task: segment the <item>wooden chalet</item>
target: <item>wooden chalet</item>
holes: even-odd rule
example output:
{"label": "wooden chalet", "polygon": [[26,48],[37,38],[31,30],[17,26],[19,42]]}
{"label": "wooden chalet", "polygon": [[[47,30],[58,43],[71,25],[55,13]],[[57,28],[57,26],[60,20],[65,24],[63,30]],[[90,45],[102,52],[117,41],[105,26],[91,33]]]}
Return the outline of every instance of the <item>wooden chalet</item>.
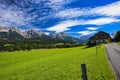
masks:
{"label": "wooden chalet", "polygon": [[111,38],[109,34],[110,33],[108,33],[101,31],[97,33],[96,34],[89,38],[89,42],[92,43],[107,43],[111,42]]}

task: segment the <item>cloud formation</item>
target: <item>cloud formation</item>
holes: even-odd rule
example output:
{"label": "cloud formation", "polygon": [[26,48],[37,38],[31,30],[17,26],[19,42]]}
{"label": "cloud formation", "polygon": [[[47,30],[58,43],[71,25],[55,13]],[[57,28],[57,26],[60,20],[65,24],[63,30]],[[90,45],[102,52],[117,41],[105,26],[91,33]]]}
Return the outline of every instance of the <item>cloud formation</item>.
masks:
{"label": "cloud formation", "polygon": [[[64,21],[60,23],[57,24],[57,25],[47,28],[48,32],[49,31],[62,32],[67,30],[71,30],[71,27],[78,26],[78,24],[80,28],[80,25],[94,25],[99,26],[109,24],[115,22],[120,22],[120,19],[112,18],[106,17],[108,18],[99,18],[91,20],[72,20]],[[96,28],[94,27],[95,28],[92,27],[87,28],[90,30],[97,30],[98,28],[97,26]]]}
{"label": "cloud formation", "polygon": [[62,10],[55,14],[56,17],[65,18],[72,18],[81,16],[86,14],[86,10],[88,9],[83,9],[75,8],[71,8],[73,9],[68,9]]}
{"label": "cloud formation", "polygon": [[87,24],[98,25],[99,26],[100,25],[104,25],[109,24],[115,22],[120,22],[120,19],[115,18],[111,18],[107,17],[108,18],[99,18],[91,20],[89,20],[83,23],[83,24]]}
{"label": "cloud formation", "polygon": [[[42,24],[44,20],[46,20],[52,17],[55,12],[62,8],[65,4],[69,4],[69,3],[73,1],[71,0],[19,0],[21,1],[15,0],[0,0],[0,26],[9,26],[13,25],[18,26],[23,26],[28,28],[33,27],[34,29],[36,23],[37,24]],[[38,28],[41,25],[37,25]]]}
{"label": "cloud formation", "polygon": [[100,27],[88,27],[85,29],[90,30],[96,30]]}
{"label": "cloud formation", "polygon": [[116,2],[105,6],[99,7],[98,7],[91,9],[89,13],[92,14],[100,15],[111,16],[116,16],[114,17],[118,16],[116,17],[120,16],[120,1],[118,1]]}
{"label": "cloud formation", "polygon": [[[64,19],[66,20],[64,23],[63,21],[57,24],[56,25],[49,28],[47,30],[59,32],[62,31],[70,30],[73,27],[77,25],[94,25],[98,26],[110,24],[116,22],[120,22],[120,19],[117,17],[120,17],[120,1],[117,1],[117,2],[103,6],[101,6],[94,8],[73,8],[63,9],[59,11],[59,12],[55,14],[55,17],[57,17],[64,20]],[[91,16],[96,17],[94,16],[99,16],[101,17],[85,19],[82,17],[88,17],[86,16]],[[69,22],[65,23],[66,21],[69,21],[67,20],[74,22],[74,24],[70,25],[71,23]],[[96,30],[95,29],[97,30],[99,28],[88,28],[92,30],[92,29]]]}
{"label": "cloud formation", "polygon": [[[94,26],[100,26],[109,24],[113,23],[117,23],[120,22],[120,1],[117,1],[113,3],[102,6],[92,7],[86,7],[82,8],[78,6],[74,5],[70,6],[69,4],[71,4],[75,2],[80,0],[18,0],[0,0],[0,26],[17,26],[21,28],[25,28],[27,29],[32,28],[36,28],[36,29],[49,31],[60,32],[68,31],[68,32],[73,29],[72,28],[77,26],[78,27],[84,26],[86,30],[87,31],[82,30],[82,33],[80,30],[79,34],[83,35],[90,34],[95,32],[100,28]],[[90,26],[92,25],[93,27]],[[74,30],[73,32],[75,32]],[[78,33],[77,31],[76,33]]]}
{"label": "cloud formation", "polygon": [[70,18],[82,16],[89,16],[93,15],[96,16],[94,15],[98,16],[96,15],[100,16],[100,15],[113,17],[114,15],[115,17],[118,16],[116,17],[120,16],[120,1],[117,1],[117,2],[103,6],[98,7],[94,8],[76,8],[64,9],[60,11],[57,13],[56,12],[56,17],[58,17],[62,18],[60,17],[65,18]]}
{"label": "cloud formation", "polygon": [[75,20],[77,21],[73,20],[75,21],[69,20],[68,21],[64,21],[54,26],[47,28],[48,32],[49,31],[62,32],[68,30],[70,30],[70,27],[80,25],[82,21],[79,21]]}
{"label": "cloud formation", "polygon": [[97,32],[98,31],[93,31],[85,30],[87,31],[83,31],[77,32],[83,36],[89,35]]}

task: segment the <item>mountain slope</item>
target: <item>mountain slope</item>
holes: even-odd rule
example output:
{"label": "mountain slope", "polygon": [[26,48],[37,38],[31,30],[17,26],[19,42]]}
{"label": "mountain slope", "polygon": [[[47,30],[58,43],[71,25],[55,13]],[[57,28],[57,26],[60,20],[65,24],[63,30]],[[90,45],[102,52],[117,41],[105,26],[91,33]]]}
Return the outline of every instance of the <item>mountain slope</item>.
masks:
{"label": "mountain slope", "polygon": [[15,40],[28,39],[32,38],[33,39],[37,38],[38,39],[45,41],[49,41],[58,42],[58,41],[63,42],[64,41],[69,43],[72,42],[79,42],[79,39],[76,38],[68,35],[62,32],[53,34],[45,34],[45,32],[43,32],[31,29],[32,30],[22,31],[16,27],[0,27],[0,38],[6,38],[11,40]]}
{"label": "mountain slope", "polygon": [[90,40],[88,39],[93,35],[87,35],[85,36],[81,36],[79,39],[80,42],[82,43],[86,43]]}
{"label": "mountain slope", "polygon": [[0,38],[5,38],[11,40],[19,40],[24,39],[24,37],[16,32],[14,31],[9,30],[11,31],[7,32],[0,32]]}

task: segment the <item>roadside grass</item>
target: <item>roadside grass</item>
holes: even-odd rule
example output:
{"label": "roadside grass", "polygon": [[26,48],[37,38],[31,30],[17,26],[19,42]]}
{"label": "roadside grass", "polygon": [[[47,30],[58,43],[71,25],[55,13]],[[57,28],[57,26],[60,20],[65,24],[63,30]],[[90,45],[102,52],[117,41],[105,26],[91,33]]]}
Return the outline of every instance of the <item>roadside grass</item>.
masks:
{"label": "roadside grass", "polygon": [[57,49],[39,50],[24,51],[14,52],[8,52],[0,53],[0,80],[82,80],[81,77],[82,73],[81,72],[81,68],[80,64],[85,63],[87,66],[87,71],[89,80],[115,80],[115,78],[110,66],[109,65],[109,64],[106,57],[104,45],[102,45],[101,48],[98,49],[98,54],[96,54],[95,49],[96,49],[95,47],[89,48],[83,48],[86,46],[74,48]]}
{"label": "roadside grass", "polygon": [[120,45],[120,42],[117,43]]}

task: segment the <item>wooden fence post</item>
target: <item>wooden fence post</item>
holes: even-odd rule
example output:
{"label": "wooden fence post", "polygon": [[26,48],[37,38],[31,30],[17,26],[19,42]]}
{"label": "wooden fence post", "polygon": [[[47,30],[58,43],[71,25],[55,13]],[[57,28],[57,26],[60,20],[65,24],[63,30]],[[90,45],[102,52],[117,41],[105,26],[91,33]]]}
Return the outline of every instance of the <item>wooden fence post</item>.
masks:
{"label": "wooden fence post", "polygon": [[83,80],[88,80],[86,68],[86,65],[85,64],[81,64],[82,74],[81,78],[83,78]]}

